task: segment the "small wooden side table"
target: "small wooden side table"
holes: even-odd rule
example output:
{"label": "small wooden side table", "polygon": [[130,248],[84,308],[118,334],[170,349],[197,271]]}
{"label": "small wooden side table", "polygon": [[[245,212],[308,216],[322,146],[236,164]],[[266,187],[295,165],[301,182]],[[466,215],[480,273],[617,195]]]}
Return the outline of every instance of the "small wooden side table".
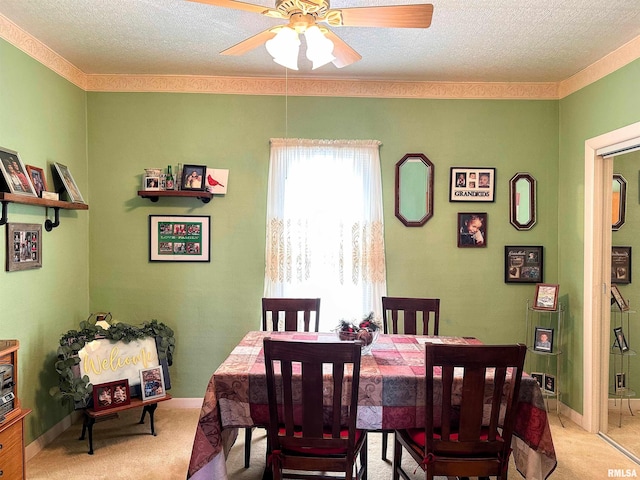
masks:
{"label": "small wooden side table", "polygon": [[143,407],[142,415],[139,423],[143,424],[146,413],[149,412],[151,431],[152,436],[156,435],[154,427],[154,413],[159,402],[171,400],[172,396],[168,394],[163,397],[156,398],[144,401],[139,398],[132,398],[129,404],[104,410],[97,411],[91,408],[87,408],[83,409],[83,422],[82,433],[79,439],[84,441],[85,435],[88,429],[89,453],[91,456],[94,452],[93,447],[93,426],[97,420],[105,420],[116,417],[119,412],[139,407]]}

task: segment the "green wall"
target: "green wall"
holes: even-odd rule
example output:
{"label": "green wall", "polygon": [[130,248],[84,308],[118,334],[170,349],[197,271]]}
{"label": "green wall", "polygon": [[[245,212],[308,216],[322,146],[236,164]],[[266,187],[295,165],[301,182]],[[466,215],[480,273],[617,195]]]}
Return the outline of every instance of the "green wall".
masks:
{"label": "green wall", "polygon": [[[50,397],[47,390],[57,384],[58,378],[53,366],[58,339],[63,332],[75,327],[89,315],[89,211],[60,211],[61,226],[50,232],[42,231],[42,269],[14,272],[0,271],[0,338],[19,340],[19,397],[24,407],[33,409],[34,413],[25,419],[27,443],[43,433],[69,412]],[[44,168],[49,189],[53,190],[52,164],[57,161],[68,166],[86,200],[90,203],[86,146],[86,93],[0,39],[0,146],[18,151],[23,163]],[[9,222],[44,224],[46,208],[12,204],[8,206]],[[0,250],[0,266],[5,264],[5,227],[0,227],[3,246]]]}
{"label": "green wall", "polygon": [[562,400],[578,412],[582,412],[583,378],[583,304],[584,208],[584,195],[590,193],[584,191],[584,160],[586,140],[636,122],[640,120],[640,97],[636,91],[640,80],[640,59],[628,65],[560,101],[560,129],[558,212],[559,224],[557,241],[559,264],[558,276],[562,294],[567,296],[568,311],[565,317],[566,340],[563,370],[565,374],[563,380],[566,388]]}
{"label": "green wall", "polygon": [[[174,396],[201,397],[211,374],[245,333],[259,327],[264,268],[266,196],[270,138],[285,136],[283,97],[185,94],[88,93],[91,212],[90,238],[91,268],[90,278],[91,310],[109,310],[118,320],[136,323],[155,318],[175,328],[177,337],[176,360],[171,370]],[[408,100],[306,97],[289,99],[289,137],[375,139],[381,141],[388,281],[388,293],[394,295],[441,297],[441,333],[476,336],[486,342],[524,341],[526,299],[533,297],[534,285],[505,285],[504,280],[504,244],[545,245],[545,280],[556,282],[558,101]],[[204,214],[212,216],[212,261],[208,264],[148,263],[148,216],[152,214]],[[136,196],[144,168],[174,166],[179,162],[230,169],[228,193],[205,205],[196,200],[162,199],[157,204]],[[394,215],[394,164],[409,152],[423,152],[435,166],[434,217],[422,228],[406,228]],[[497,168],[496,203],[449,203],[448,196],[449,169],[453,166],[492,166]],[[538,224],[529,232],[518,232],[509,224],[508,181],[518,171],[529,171],[538,181]],[[471,249],[456,248],[457,212],[488,212],[487,248]]]}
{"label": "green wall", "polygon": [[[117,320],[138,324],[155,318],[175,328],[177,339],[175,362],[171,370],[174,397],[202,397],[208,378],[246,331],[258,328],[263,284],[266,183],[270,137],[289,137],[374,139],[381,140],[388,288],[389,295],[434,296],[442,298],[442,334],[473,335],[488,343],[525,340],[525,301],[533,297],[534,285],[504,284],[504,245],[545,245],[545,282],[561,284],[561,300],[568,306],[565,365],[568,376],[563,401],[580,413],[582,408],[582,279],[584,140],[638,120],[639,97],[631,97],[640,76],[639,61],[560,101],[424,100],[304,97],[288,99],[288,126],[283,97],[160,93],[85,93],[8,44],[0,40],[0,145],[19,151],[24,162],[46,168],[51,183],[50,164],[56,160],[69,166],[91,208],[88,212],[64,211],[60,228],[43,235],[43,269],[2,274],[1,336],[21,340],[20,393],[24,406],[35,410],[27,422],[27,443],[48,430],[68,412],[48,396],[47,391],[57,380],[53,365],[58,338],[94,311],[109,310]],[[212,262],[204,264],[148,263],[148,216],[152,214],[191,214],[212,216]],[[230,169],[228,193],[205,205],[196,200],[162,199],[156,204],[136,196],[144,168],[174,166],[179,162]],[[404,153],[423,152],[435,165],[434,217],[421,228],[405,228],[394,216],[394,166]],[[449,203],[448,178],[451,166],[489,166],[497,168],[496,203]],[[538,224],[529,232],[518,232],[509,224],[508,181],[517,172],[530,172],[538,181]],[[458,212],[488,212],[487,248],[459,250],[456,246],[456,217]],[[10,221],[43,223],[44,208],[9,205]]]}

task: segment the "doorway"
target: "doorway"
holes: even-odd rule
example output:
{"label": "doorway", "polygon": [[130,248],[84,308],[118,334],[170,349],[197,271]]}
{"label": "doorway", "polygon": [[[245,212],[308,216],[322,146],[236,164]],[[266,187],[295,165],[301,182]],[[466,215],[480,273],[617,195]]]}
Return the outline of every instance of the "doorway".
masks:
{"label": "doorway", "polygon": [[610,325],[610,287],[611,211],[613,163],[613,157],[604,158],[597,152],[625,142],[631,144],[640,145],[640,122],[633,124],[585,141],[584,255],[584,274],[583,281],[584,310],[583,325],[584,343],[583,402],[583,427],[593,433],[606,432],[608,427],[608,400]]}

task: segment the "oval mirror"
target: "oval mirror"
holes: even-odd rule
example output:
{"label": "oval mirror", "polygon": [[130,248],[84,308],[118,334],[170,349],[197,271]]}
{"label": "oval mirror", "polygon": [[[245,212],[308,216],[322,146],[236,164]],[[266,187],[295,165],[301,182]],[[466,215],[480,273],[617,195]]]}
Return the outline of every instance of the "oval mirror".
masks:
{"label": "oval mirror", "polygon": [[518,230],[529,230],[536,224],[536,181],[529,173],[517,173],[510,181],[510,223]]}
{"label": "oval mirror", "polygon": [[612,230],[615,231],[619,230],[625,223],[626,211],[626,189],[627,183],[625,178],[619,174],[613,174],[612,193]]}
{"label": "oval mirror", "polygon": [[395,181],[395,215],[405,226],[410,227],[423,226],[433,215],[433,188],[434,166],[424,154],[407,154],[396,164]]}

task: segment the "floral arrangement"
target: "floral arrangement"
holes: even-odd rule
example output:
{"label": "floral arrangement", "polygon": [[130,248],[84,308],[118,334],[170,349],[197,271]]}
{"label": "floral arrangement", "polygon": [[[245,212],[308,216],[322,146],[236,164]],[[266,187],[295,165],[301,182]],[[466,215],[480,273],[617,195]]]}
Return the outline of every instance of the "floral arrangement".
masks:
{"label": "floral arrangement", "polygon": [[342,319],[335,330],[337,333],[340,340],[363,340],[364,347],[374,343],[379,333],[380,327],[373,319],[375,314],[371,312],[359,322],[349,321]]}

